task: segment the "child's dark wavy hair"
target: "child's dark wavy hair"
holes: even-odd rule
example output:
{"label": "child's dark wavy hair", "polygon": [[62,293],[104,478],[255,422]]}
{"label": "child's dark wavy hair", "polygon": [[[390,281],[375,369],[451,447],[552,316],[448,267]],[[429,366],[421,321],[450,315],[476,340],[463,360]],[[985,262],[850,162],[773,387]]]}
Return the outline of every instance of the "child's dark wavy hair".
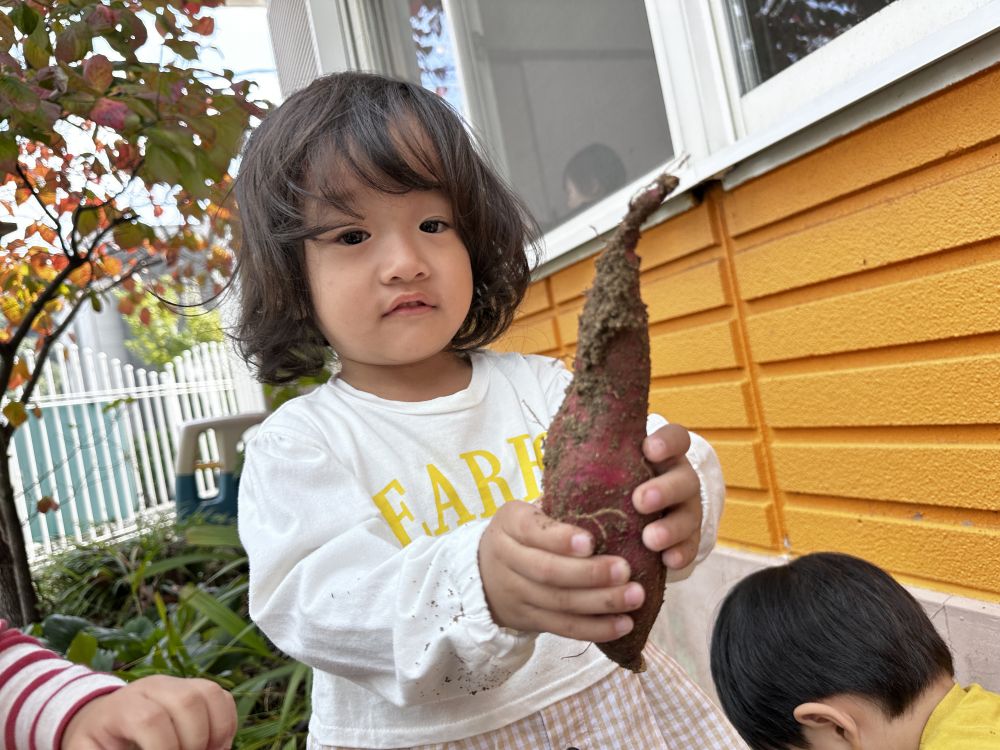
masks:
{"label": "child's dark wavy hair", "polygon": [[305,220],[308,201],[322,201],[351,214],[350,198],[338,183],[337,175],[348,169],[363,183],[382,192],[400,194],[413,190],[439,189],[450,198],[457,230],[470,255],[474,290],[469,313],[450,344],[455,352],[475,349],[494,341],[508,328],[530,282],[531,263],[537,255],[538,227],[523,203],[489,165],[480,146],[451,107],[438,96],[414,84],[373,74],[351,72],[322,76],[292,96],[265,119],[246,142],[236,184],[242,234],[237,255],[236,277],[241,307],[234,334],[243,357],[256,368],[261,381],[276,384],[321,371],[332,351],[315,323],[304,259],[304,241],[317,233]]}
{"label": "child's dark wavy hair", "polygon": [[951,652],[918,602],[886,572],[864,560],[840,553],[812,553],[781,566],[760,570],[738,582],[723,601],[713,631],[711,643],[711,672],[723,711],[752,750],[781,750],[810,747],[793,712],[798,705],[840,695],[858,696],[874,702],[890,720],[902,715],[939,676],[954,674]]}

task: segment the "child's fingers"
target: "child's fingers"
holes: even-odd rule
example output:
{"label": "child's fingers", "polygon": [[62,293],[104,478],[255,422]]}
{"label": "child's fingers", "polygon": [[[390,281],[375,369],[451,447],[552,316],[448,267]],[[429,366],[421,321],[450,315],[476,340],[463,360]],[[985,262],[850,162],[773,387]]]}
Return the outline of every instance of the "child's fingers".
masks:
{"label": "child's fingers", "polygon": [[160,704],[144,695],[135,695],[127,713],[121,714],[121,722],[116,733],[117,738],[130,741],[131,745],[139,747],[143,750],[181,750],[174,722]]}
{"label": "child's fingers", "polygon": [[156,692],[150,695],[166,712],[173,722],[181,750],[213,750],[221,746],[230,739],[235,730],[235,708],[232,698],[220,687],[211,681],[200,679],[172,680],[156,686]]}
{"label": "child's fingers", "polygon": [[497,519],[505,533],[524,546],[545,550],[552,553],[585,557],[593,553],[593,538],[589,533],[575,526],[552,519],[535,506],[519,501],[504,504],[497,513]]}
{"label": "child's fingers", "polygon": [[654,467],[661,471],[675,459],[684,455],[690,447],[690,435],[687,429],[680,425],[674,424],[667,424],[645,438],[643,445],[643,451],[646,458]]}
{"label": "child's fingers", "polygon": [[614,556],[601,556],[585,558],[573,558],[518,544],[515,540],[511,540],[511,544],[516,545],[508,556],[509,566],[514,572],[526,579],[541,585],[571,589],[598,588],[625,584],[630,578],[630,569],[628,563],[622,558]]}
{"label": "child's fingers", "polygon": [[528,582],[525,586],[522,596],[525,604],[542,610],[577,615],[598,615],[621,614],[638,609],[644,600],[645,593],[641,585],[634,582],[614,587],[590,589],[566,589],[544,586]]}
{"label": "child's fingers", "polygon": [[686,458],[682,458],[665,472],[641,484],[633,491],[632,498],[634,506],[639,513],[654,513],[661,512],[679,504],[684,503],[694,496],[700,497],[700,479]]}
{"label": "child's fingers", "polygon": [[662,560],[665,566],[671,569],[681,569],[693,563],[697,555],[700,542],[700,531],[697,534],[665,551],[662,555]]}
{"label": "child's fingers", "polygon": [[535,614],[534,618],[538,625],[530,630],[550,633],[577,640],[598,643],[611,641],[626,635],[634,626],[632,618],[626,615],[591,616],[575,615],[539,609]]}
{"label": "child's fingers", "polygon": [[649,550],[660,552],[700,535],[701,517],[700,506],[693,503],[687,503],[676,508],[663,517],[646,525],[642,532],[642,541]]}

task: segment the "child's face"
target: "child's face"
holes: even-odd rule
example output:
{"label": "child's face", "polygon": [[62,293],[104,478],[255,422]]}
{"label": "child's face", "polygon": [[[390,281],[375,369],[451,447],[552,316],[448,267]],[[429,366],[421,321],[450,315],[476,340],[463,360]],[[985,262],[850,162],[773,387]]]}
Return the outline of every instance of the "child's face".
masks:
{"label": "child's face", "polygon": [[380,377],[387,373],[383,368],[420,363],[441,356],[466,317],[471,304],[473,284],[470,257],[454,225],[450,200],[439,191],[413,191],[400,195],[381,193],[356,181],[344,186],[350,191],[352,206],[359,216],[347,215],[328,205],[310,207],[307,218],[313,225],[326,228],[316,239],[305,241],[305,263],[318,327],[340,358],[342,378],[356,387],[364,388],[365,378],[378,370]]}

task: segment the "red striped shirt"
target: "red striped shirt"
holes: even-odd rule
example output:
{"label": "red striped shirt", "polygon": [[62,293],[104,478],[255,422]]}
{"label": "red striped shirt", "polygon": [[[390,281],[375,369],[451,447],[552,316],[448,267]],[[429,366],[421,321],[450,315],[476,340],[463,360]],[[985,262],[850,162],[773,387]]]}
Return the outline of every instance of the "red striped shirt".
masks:
{"label": "red striped shirt", "polygon": [[0,750],[58,750],[64,729],[76,711],[92,699],[112,691],[124,684],[120,679],[70,662],[47,650],[35,639],[7,626],[5,622],[0,619]]}

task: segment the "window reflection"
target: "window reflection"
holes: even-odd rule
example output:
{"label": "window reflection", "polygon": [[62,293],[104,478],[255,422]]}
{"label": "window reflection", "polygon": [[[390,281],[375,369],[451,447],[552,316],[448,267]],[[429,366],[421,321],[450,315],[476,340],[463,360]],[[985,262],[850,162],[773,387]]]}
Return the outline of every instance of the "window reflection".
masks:
{"label": "window reflection", "polygon": [[446,21],[442,0],[409,0],[409,21],[421,85],[447,100],[459,112],[465,111],[465,103],[457,70],[455,49],[452,40],[450,26]]}
{"label": "window reflection", "polygon": [[727,0],[727,8],[740,76],[741,90],[744,94],[810,54],[895,1],[891,0]]}

